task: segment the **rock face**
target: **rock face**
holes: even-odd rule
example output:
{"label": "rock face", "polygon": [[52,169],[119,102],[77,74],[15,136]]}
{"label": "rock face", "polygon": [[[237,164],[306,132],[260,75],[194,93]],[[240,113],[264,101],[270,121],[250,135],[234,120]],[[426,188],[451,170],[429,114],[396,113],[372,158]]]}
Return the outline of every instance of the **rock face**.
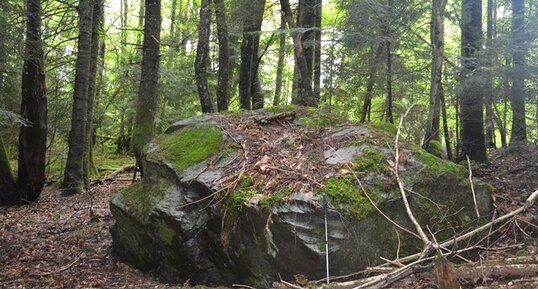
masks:
{"label": "rock face", "polygon": [[[155,273],[164,281],[179,282],[190,280],[190,284],[225,285],[237,283],[266,288],[280,276],[291,281],[296,273],[313,280],[325,276],[325,245],[322,194],[326,193],[329,199],[328,222],[331,275],[344,275],[381,262],[379,256],[390,258],[395,256],[400,238],[400,257],[421,249],[420,240],[394,227],[372,206],[368,198],[390,218],[410,231],[414,230],[405,212],[393,171],[393,155],[394,137],[392,133],[369,126],[358,126],[318,112],[298,110],[292,123],[274,116],[276,112],[262,111],[231,116],[216,115],[182,121],[173,126],[147,146],[147,169],[143,181],[116,195],[110,206],[117,224],[111,229],[115,253],[138,268]],[[400,171],[415,215],[424,228],[427,224],[440,240],[450,238],[456,232],[474,227],[481,222],[476,217],[470,185],[465,168],[437,158],[415,146],[401,143]],[[487,220],[492,210],[490,186],[478,180],[473,180],[481,216]],[[263,127],[256,124],[258,118],[272,119]]]}

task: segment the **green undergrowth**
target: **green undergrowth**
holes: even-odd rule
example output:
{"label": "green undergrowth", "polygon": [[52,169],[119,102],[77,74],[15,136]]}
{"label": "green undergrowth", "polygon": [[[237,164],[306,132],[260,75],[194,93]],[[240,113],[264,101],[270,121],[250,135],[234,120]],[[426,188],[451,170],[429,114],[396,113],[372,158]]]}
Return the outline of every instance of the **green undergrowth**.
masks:
{"label": "green undergrowth", "polygon": [[289,112],[297,110],[298,107],[294,105],[281,105],[277,106],[273,106],[266,109],[269,112],[276,114],[282,113]]}
{"label": "green undergrowth", "polygon": [[344,122],[346,120],[341,117],[322,108],[312,108],[308,107],[310,108],[305,108],[298,111],[299,116],[297,120],[299,124],[307,129],[317,130],[329,127],[334,127]]}
{"label": "green undergrowth", "polygon": [[398,127],[394,124],[393,124],[386,122],[372,122],[367,124],[366,125],[366,126],[379,130],[389,133],[395,136],[397,132]]}
{"label": "green undergrowth", "polygon": [[217,152],[222,149],[223,136],[222,131],[219,127],[212,125],[199,125],[197,126],[185,128],[171,134],[162,135],[158,140],[159,146],[156,151],[150,154],[150,158],[162,158],[171,163],[177,171],[181,171],[193,165],[203,161]]}
{"label": "green undergrowth", "polygon": [[152,186],[148,186],[141,182],[133,185],[119,192],[125,202],[128,208],[137,215],[143,220],[146,220],[150,213],[158,204],[164,197],[166,193],[170,190],[172,186],[170,184],[162,183]]}
{"label": "green undergrowth", "polygon": [[[343,176],[341,177],[332,177],[327,180],[324,188],[318,189],[316,193],[321,194],[326,193],[329,198],[331,204],[339,210],[345,212],[359,220],[364,218],[376,209],[373,207],[356,182],[355,178],[351,176]],[[371,190],[368,194],[373,201],[377,202],[381,200],[381,195],[377,192]]]}

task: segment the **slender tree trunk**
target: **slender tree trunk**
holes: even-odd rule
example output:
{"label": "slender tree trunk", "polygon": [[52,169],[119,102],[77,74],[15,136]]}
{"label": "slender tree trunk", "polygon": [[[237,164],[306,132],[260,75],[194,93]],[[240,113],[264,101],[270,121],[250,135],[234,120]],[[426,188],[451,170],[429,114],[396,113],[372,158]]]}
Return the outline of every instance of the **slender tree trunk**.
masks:
{"label": "slender tree trunk", "polygon": [[477,53],[481,48],[482,36],[482,4],[481,0],[463,0],[462,11],[462,59],[463,65],[462,86],[460,98],[461,101],[460,116],[462,127],[462,142],[464,155],[468,155],[470,159],[479,162],[487,162],[487,157],[485,143],[483,115],[483,95],[481,82],[479,78],[476,74],[478,70]]}
{"label": "slender tree trunk", "polygon": [[240,108],[249,110],[263,107],[263,96],[253,94],[259,92],[256,87],[258,79],[257,70],[260,33],[263,20],[263,16],[265,8],[265,0],[256,0],[252,2],[248,2],[250,13],[244,18],[246,18],[243,22],[243,38],[241,46],[241,61],[239,75],[239,96]]}
{"label": "slender tree trunk", "polygon": [[175,29],[176,23],[177,3],[178,0],[172,0],[171,16],[170,21],[170,38],[174,41],[177,39]]}
{"label": "slender tree trunk", "polygon": [[273,102],[273,106],[277,106],[281,103],[282,86],[282,82],[284,67],[284,63],[286,55],[286,35],[285,28],[286,24],[285,20],[285,16],[282,12],[281,17],[281,24],[279,30],[279,45],[278,58],[276,75],[275,88],[275,92]]}
{"label": "slender tree trunk", "polygon": [[387,65],[387,99],[386,116],[386,120],[391,123],[393,124],[394,123],[393,114],[393,104],[392,83],[392,59],[391,46],[390,41],[386,42]]}
{"label": "slender tree trunk", "polygon": [[494,112],[493,116],[495,121],[497,124],[499,130],[501,141],[501,145],[503,148],[507,147],[507,140],[506,129],[502,120],[500,116],[501,114],[496,105],[494,104],[493,106]]}
{"label": "slender tree trunk", "polygon": [[392,38],[391,29],[391,23],[390,23],[392,16],[393,0],[388,0],[388,17],[384,20],[387,22],[383,25],[384,27],[384,33],[387,40],[385,41],[386,49],[387,81],[386,79],[387,87],[386,86],[387,91],[386,116],[386,120],[391,123],[394,123],[393,114],[393,103],[392,84],[393,80],[392,71],[392,61],[391,42]]}
{"label": "slender tree trunk", "polygon": [[439,141],[440,139],[439,133],[440,127],[440,118],[441,98],[444,98],[444,93],[442,83],[442,79],[444,55],[444,12],[446,5],[446,0],[433,0],[432,4],[431,21],[431,28],[430,32],[432,48],[432,64],[431,75],[430,94],[429,113],[427,126],[423,144],[423,148],[427,150],[431,140]]}
{"label": "slender tree trunk", "polygon": [[46,142],[47,134],[47,102],[45,85],[44,64],[44,56],[42,47],[41,30],[41,5],[39,0],[27,0],[27,25],[24,64],[22,80],[21,116],[30,124],[27,126],[21,126],[19,136],[18,181],[18,186],[22,199],[29,201],[35,201],[39,196],[44,185],[45,179]]}
{"label": "slender tree trunk", "polygon": [[525,26],[525,9],[524,0],[512,0],[512,14],[511,47],[513,69],[511,97],[510,99],[512,108],[512,128],[510,142],[513,143],[527,140],[526,126],[525,99],[525,59],[526,51]]}
{"label": "slender tree trunk", "polygon": [[322,0],[316,0],[316,19],[315,24],[316,28],[315,35],[315,43],[314,66],[314,96],[319,102],[321,99],[321,56],[322,44],[321,40],[322,32]]}
{"label": "slender tree trunk", "polygon": [[195,75],[198,93],[200,100],[202,113],[209,113],[213,112],[213,106],[211,98],[207,76],[207,69],[209,53],[210,28],[211,14],[210,6],[211,0],[202,0],[200,10],[200,19],[198,27],[198,41],[195,60]]}
{"label": "slender tree trunk", "polygon": [[486,142],[486,146],[490,148],[495,148],[494,133],[495,129],[494,125],[493,110],[492,106],[494,101],[495,95],[493,89],[493,77],[492,73],[493,65],[493,8],[493,0],[487,0],[487,17],[486,50],[486,61],[487,69],[486,74],[485,89],[486,93],[485,98],[486,120],[485,126],[486,130],[485,136]]}
{"label": "slender tree trunk", "polygon": [[67,159],[62,188],[64,194],[70,195],[82,192],[85,190],[83,170],[84,143],[84,135],[86,124],[88,90],[90,78],[91,46],[92,20],[93,9],[92,0],[81,0],[79,6],[79,25],[78,48],[76,65],[75,82],[73,97],[74,97],[71,124],[71,128],[69,136],[69,146]]}
{"label": "slender tree trunk", "polygon": [[379,44],[377,48],[373,59],[370,65],[368,78],[366,86],[366,93],[363,102],[360,118],[360,123],[364,123],[369,115],[371,108],[371,102],[373,94],[373,90],[374,86],[376,80],[377,70],[381,61],[381,58],[383,54],[383,45]]}
{"label": "slender tree trunk", "polygon": [[217,31],[219,45],[218,64],[219,62],[218,70],[217,105],[218,112],[228,110],[229,100],[229,92],[230,70],[229,40],[224,0],[215,0],[215,7]]}
{"label": "slender tree trunk", "polygon": [[144,28],[143,51],[140,83],[136,105],[136,111],[133,128],[132,145],[137,162],[143,175],[145,168],[145,160],[143,152],[143,147],[150,142],[154,135],[154,129],[155,117],[158,100],[158,86],[160,59],[160,39],[161,17],[161,0],[145,0],[145,17]]}
{"label": "slender tree trunk", "polygon": [[306,60],[305,55],[301,38],[301,33],[297,29],[290,6],[289,0],[280,0],[281,7],[286,16],[286,21],[291,31],[294,47],[295,55],[299,72],[300,78],[301,88],[304,89],[304,96],[300,96],[300,104],[306,106],[318,106],[318,101],[314,98],[311,82],[311,78],[309,72],[308,65]]}
{"label": "slender tree trunk", "polygon": [[84,135],[85,141],[84,162],[83,167],[85,187],[89,187],[93,154],[93,146],[92,137],[94,128],[93,123],[93,116],[97,85],[97,71],[100,41],[100,31],[102,27],[101,23],[103,15],[102,8],[103,10],[103,4],[102,0],[93,0],[93,12],[91,49],[89,74],[89,84],[87,100],[87,106],[86,123]]}

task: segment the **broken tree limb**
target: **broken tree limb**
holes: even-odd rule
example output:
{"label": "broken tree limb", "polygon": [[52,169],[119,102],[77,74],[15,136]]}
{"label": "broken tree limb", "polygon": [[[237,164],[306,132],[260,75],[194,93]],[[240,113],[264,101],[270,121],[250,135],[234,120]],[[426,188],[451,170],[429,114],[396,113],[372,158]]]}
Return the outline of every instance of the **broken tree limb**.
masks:
{"label": "broken tree limb", "polygon": [[290,121],[295,119],[296,117],[296,112],[294,111],[289,111],[291,112],[287,112],[261,117],[255,117],[254,120],[258,125],[267,125],[279,120],[285,120]]}
{"label": "broken tree limb", "polygon": [[401,133],[401,129],[403,125],[404,120],[410,112],[415,106],[415,103],[409,107],[405,113],[400,119],[395,140],[395,158],[394,173],[397,180],[398,186],[405,206],[406,212],[416,229],[418,234],[423,242],[425,247],[424,251],[426,251],[427,247],[430,247],[432,243],[429,239],[416,219],[413,214],[410,207],[406,194],[404,187],[403,182],[399,174],[399,137]]}
{"label": "broken tree limb", "polygon": [[500,264],[498,265],[463,266],[456,269],[456,276],[461,279],[491,278],[492,277],[513,277],[538,276],[538,264]]}

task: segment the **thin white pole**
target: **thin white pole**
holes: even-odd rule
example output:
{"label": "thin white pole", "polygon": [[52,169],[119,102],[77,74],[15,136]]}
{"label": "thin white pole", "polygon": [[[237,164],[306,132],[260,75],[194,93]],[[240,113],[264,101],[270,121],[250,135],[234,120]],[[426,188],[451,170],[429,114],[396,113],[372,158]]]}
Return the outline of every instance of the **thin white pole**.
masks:
{"label": "thin white pole", "polygon": [[327,195],[323,193],[323,201],[324,215],[325,235],[325,243],[326,263],[326,279],[328,285],[329,283],[329,254],[328,235],[327,213],[328,209],[328,202]]}

